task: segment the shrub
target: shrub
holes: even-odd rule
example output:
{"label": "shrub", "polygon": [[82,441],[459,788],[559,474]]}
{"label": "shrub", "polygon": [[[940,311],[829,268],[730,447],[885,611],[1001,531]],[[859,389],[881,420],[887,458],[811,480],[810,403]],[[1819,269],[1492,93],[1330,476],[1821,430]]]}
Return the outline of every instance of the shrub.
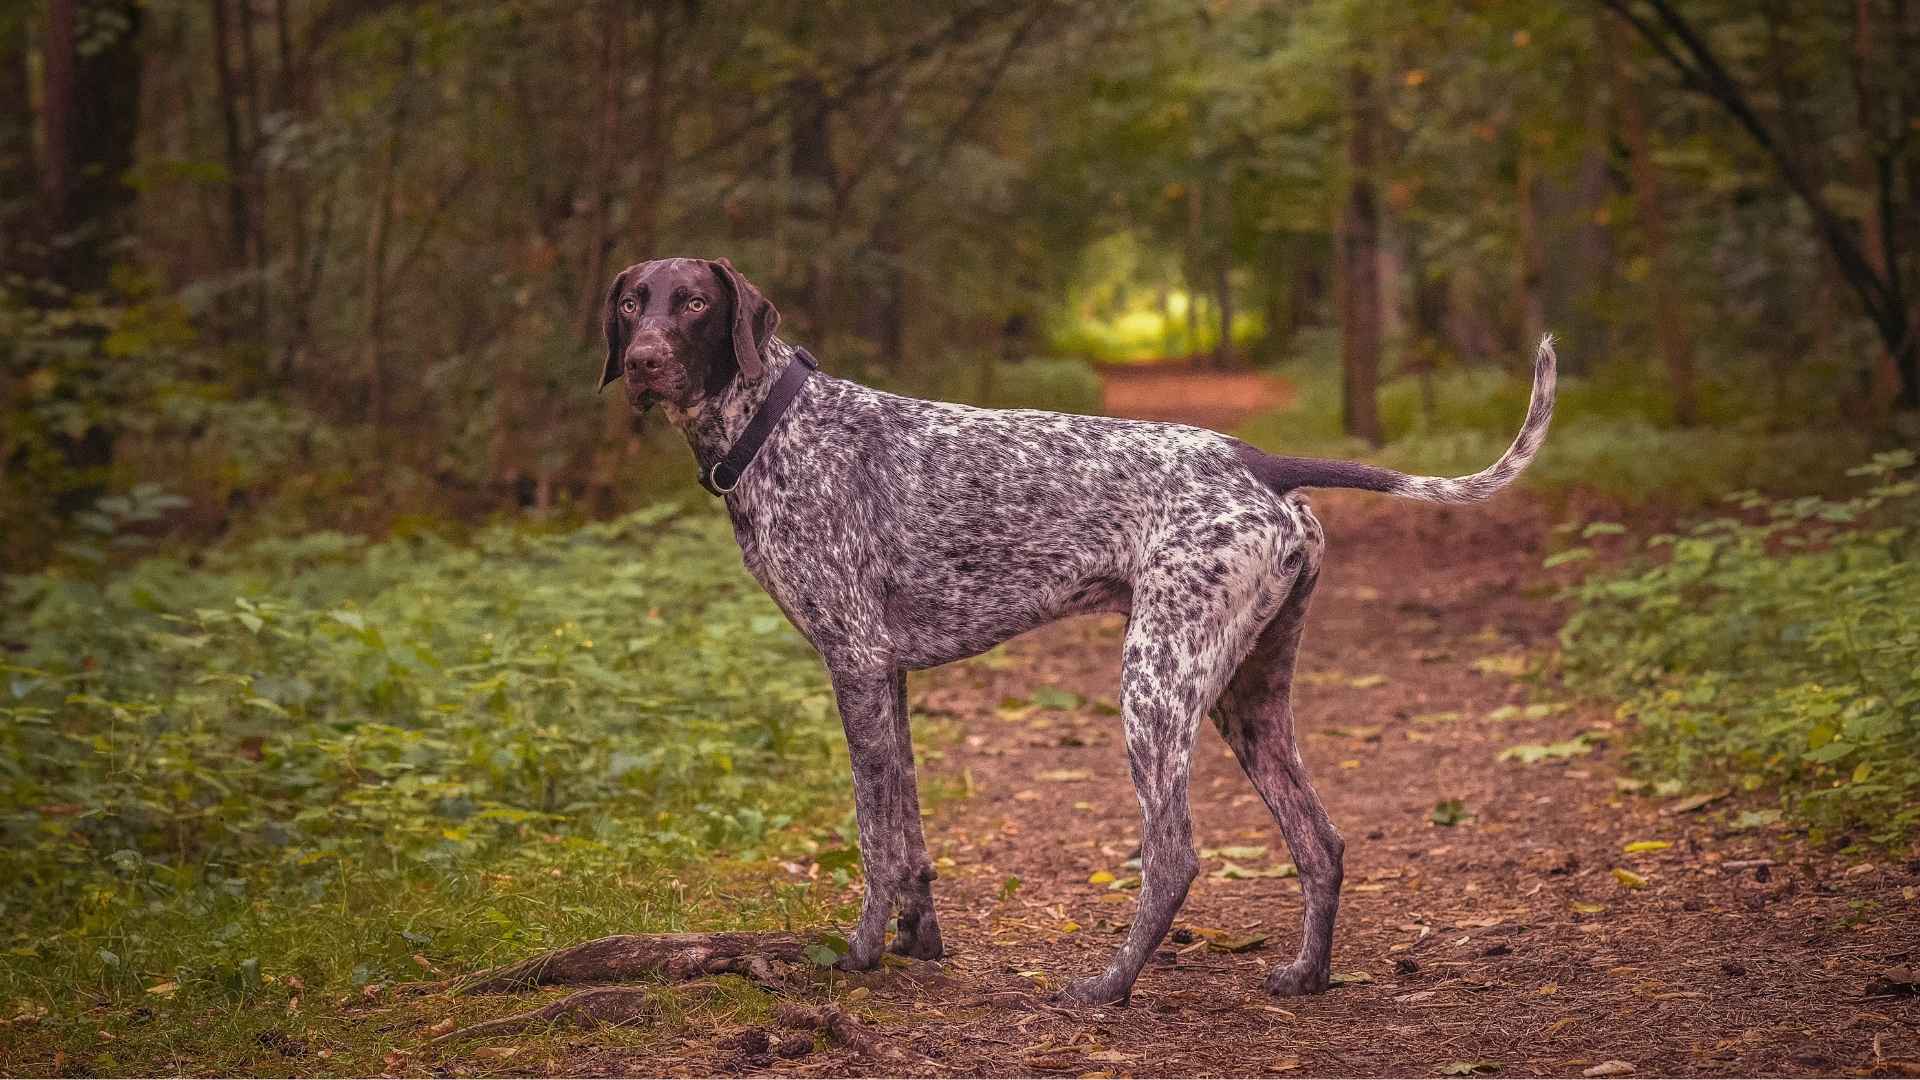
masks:
{"label": "shrub", "polygon": [[[1920,829],[1920,534],[1920,482],[1899,476],[1916,458],[1904,451],[1881,455],[1854,473],[1872,478],[1875,486],[1855,498],[1764,499],[1752,493],[1731,497],[1747,517],[1718,517],[1681,534],[1654,535],[1646,545],[1668,556],[1658,563],[1591,578],[1571,591],[1578,607],[1561,633],[1568,681],[1577,690],[1622,700],[1621,714],[1637,723],[1630,760],[1648,775],[1698,785],[1725,783],[1779,792],[1783,811],[1825,836],[1856,829],[1879,844],[1901,843]],[[1578,547],[1554,558],[1581,558]]]}

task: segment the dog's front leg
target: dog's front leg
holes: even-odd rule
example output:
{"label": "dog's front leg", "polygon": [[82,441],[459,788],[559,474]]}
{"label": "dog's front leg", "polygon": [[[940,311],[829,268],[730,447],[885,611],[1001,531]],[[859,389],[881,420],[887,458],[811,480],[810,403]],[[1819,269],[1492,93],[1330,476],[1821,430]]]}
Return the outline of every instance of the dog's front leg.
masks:
{"label": "dog's front leg", "polygon": [[856,673],[833,671],[832,681],[844,726],[853,773],[857,820],[866,885],[862,914],[849,940],[850,950],[840,965],[849,969],[865,969],[876,965],[885,942],[886,923],[897,905],[902,915],[895,950],[926,959],[941,956],[941,939],[932,906],[930,885],[934,874],[925,849],[905,699],[904,672]]}

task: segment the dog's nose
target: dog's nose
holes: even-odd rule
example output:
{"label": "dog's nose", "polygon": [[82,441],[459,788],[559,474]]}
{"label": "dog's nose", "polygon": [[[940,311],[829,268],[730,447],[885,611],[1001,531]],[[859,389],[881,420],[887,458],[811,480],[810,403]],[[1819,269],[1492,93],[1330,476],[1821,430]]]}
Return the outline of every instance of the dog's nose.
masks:
{"label": "dog's nose", "polygon": [[667,361],[668,351],[664,346],[655,348],[637,348],[629,351],[625,358],[626,372],[630,375],[652,374],[658,372]]}

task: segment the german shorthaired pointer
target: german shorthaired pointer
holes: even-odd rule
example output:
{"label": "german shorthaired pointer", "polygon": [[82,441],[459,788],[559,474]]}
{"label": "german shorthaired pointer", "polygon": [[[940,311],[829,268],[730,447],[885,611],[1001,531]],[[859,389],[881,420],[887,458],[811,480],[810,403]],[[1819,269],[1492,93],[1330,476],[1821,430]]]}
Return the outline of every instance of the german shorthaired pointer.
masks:
{"label": "german shorthaired pointer", "polygon": [[1231,437],[1187,426],[1024,410],[991,410],[905,398],[813,371],[811,357],[775,337],[777,310],[725,260],[666,259],[628,267],[606,297],[604,385],[621,380],[636,411],[659,404],[689,441],[706,487],[722,495],[746,566],[825,660],[849,747],[867,892],[843,967],[865,969],[879,961],[890,916],[899,914],[891,951],[925,959],[942,956],[909,735],[905,673],[971,657],[1038,625],[1085,612],[1126,612],[1121,695],[1126,750],[1142,813],[1142,887],[1127,938],[1103,973],[1071,983],[1060,996],[1075,1003],[1124,1003],[1145,961],[1165,935],[1198,870],[1187,803],[1190,763],[1197,727],[1209,713],[1284,834],[1304,888],[1304,930],[1300,955],[1265,981],[1273,995],[1313,994],[1326,988],[1345,846],[1309,782],[1296,742],[1289,692],[1308,602],[1321,566],[1325,538],[1300,488],[1353,487],[1446,504],[1482,501],[1515,480],[1541,447],[1554,405],[1556,362],[1549,338],[1538,347],[1529,409],[1516,441],[1492,467],[1466,478],[1419,477],[1357,463],[1269,455]]}

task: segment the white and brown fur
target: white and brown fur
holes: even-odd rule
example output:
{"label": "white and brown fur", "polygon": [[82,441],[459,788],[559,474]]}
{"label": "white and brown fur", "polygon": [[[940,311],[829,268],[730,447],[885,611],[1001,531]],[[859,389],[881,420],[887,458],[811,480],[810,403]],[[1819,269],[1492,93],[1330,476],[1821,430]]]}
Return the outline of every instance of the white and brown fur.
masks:
{"label": "white and brown fur", "polygon": [[[1547,431],[1555,396],[1555,356],[1548,338],[1535,357],[1531,403],[1517,439],[1492,467],[1466,478],[1411,476],[1359,463],[1273,456],[1230,437],[1189,426],[1026,410],[990,410],[897,396],[818,372],[724,502],[747,568],[819,652],[831,677],[850,752],[867,894],[843,965],[863,969],[879,962],[890,917],[899,915],[891,950],[928,959],[944,951],[930,888],[935,876],[923,839],[906,703],[906,672],[969,658],[1032,628],[1078,613],[1126,613],[1120,698],[1128,760],[1142,810],[1142,886],[1128,935],[1103,972],[1072,982],[1060,996],[1076,1003],[1122,1003],[1175,917],[1197,872],[1187,789],[1196,730],[1209,713],[1281,829],[1299,872],[1306,910],[1299,956],[1267,976],[1267,990],[1283,997],[1326,989],[1345,845],[1310,783],[1298,749],[1290,700],[1296,652],[1326,543],[1301,488],[1363,488],[1430,502],[1479,502],[1512,482],[1534,457]],[[607,380],[622,379],[637,409],[661,400],[702,464],[712,464],[730,447],[795,353],[773,335],[774,309],[724,261],[666,260],[628,268],[609,291]],[[730,350],[710,346],[719,330],[688,313],[694,297],[731,331]]]}

